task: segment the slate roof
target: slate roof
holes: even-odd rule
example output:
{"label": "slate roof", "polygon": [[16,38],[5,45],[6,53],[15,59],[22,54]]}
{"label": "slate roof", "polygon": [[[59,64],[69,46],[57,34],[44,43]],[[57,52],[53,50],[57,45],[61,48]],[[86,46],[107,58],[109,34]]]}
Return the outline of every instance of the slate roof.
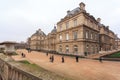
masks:
{"label": "slate roof", "polygon": [[51,32],[52,33],[56,33],[57,30],[55,25],[54,28]]}
{"label": "slate roof", "polygon": [[42,31],[41,30],[41,29],[38,30],[31,36],[40,35],[46,36],[46,34]]}
{"label": "slate roof", "polygon": [[80,12],[80,8],[78,7],[72,10],[73,11],[68,11],[68,14],[65,16],[69,16],[74,14]]}

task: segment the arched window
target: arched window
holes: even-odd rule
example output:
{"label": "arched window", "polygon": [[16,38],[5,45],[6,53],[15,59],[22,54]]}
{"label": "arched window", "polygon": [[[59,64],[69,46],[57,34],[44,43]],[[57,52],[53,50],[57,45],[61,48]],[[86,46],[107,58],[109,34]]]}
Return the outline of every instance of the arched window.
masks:
{"label": "arched window", "polygon": [[70,46],[66,45],[66,53],[69,53],[69,47]]}
{"label": "arched window", "polygon": [[89,49],[89,45],[87,45],[86,48],[87,52],[89,52],[88,49]]}
{"label": "arched window", "polygon": [[59,48],[59,52],[62,52],[62,46],[60,44]]}
{"label": "arched window", "polygon": [[74,53],[78,53],[78,46],[76,45],[74,45]]}

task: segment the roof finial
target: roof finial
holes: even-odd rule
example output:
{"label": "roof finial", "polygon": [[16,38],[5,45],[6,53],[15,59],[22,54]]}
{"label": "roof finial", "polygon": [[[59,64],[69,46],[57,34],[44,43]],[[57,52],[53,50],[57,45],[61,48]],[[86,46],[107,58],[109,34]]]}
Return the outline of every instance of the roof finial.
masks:
{"label": "roof finial", "polygon": [[100,23],[101,23],[101,18],[97,18],[97,22]]}
{"label": "roof finial", "polygon": [[80,10],[85,10],[85,5],[82,1],[79,5],[80,6]]}
{"label": "roof finial", "polygon": [[56,29],[56,24],[54,24],[54,29]]}

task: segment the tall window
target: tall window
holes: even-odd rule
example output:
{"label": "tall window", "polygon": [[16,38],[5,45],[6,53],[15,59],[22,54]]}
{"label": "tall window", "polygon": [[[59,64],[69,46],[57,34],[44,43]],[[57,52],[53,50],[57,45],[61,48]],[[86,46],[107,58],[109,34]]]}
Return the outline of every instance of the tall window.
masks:
{"label": "tall window", "polygon": [[62,25],[60,25],[60,31],[62,31]]}
{"label": "tall window", "polygon": [[96,34],[96,40],[100,39],[99,38],[99,34]]}
{"label": "tall window", "polygon": [[74,27],[78,26],[77,25],[77,19],[75,19],[74,22]]}
{"label": "tall window", "polygon": [[89,50],[89,45],[86,46],[86,51],[89,52],[89,51],[88,48]]}
{"label": "tall window", "polygon": [[98,40],[99,35],[96,33],[95,36],[95,40]]}
{"label": "tall window", "polygon": [[61,42],[62,40],[62,35],[60,33],[59,38]]}
{"label": "tall window", "polygon": [[69,47],[70,46],[66,45],[66,53],[70,52],[69,51]]}
{"label": "tall window", "polygon": [[69,35],[70,34],[66,33],[66,40],[69,40]]}
{"label": "tall window", "polygon": [[93,33],[93,40],[95,40],[95,33]]}
{"label": "tall window", "polygon": [[91,39],[93,39],[93,33],[91,33]]}
{"label": "tall window", "polygon": [[59,52],[62,52],[62,46],[60,44],[59,48]]}
{"label": "tall window", "polygon": [[98,48],[96,44],[96,53],[98,53]]}
{"label": "tall window", "polygon": [[88,39],[88,36],[89,34],[87,30],[85,35],[86,37],[86,39]]}
{"label": "tall window", "polygon": [[66,29],[70,28],[69,27],[69,22],[66,22]]}
{"label": "tall window", "polygon": [[74,45],[74,53],[78,53],[78,46],[76,45]]}
{"label": "tall window", "polygon": [[77,31],[74,31],[73,34],[73,39],[76,40],[77,38],[77,33],[78,35]]}

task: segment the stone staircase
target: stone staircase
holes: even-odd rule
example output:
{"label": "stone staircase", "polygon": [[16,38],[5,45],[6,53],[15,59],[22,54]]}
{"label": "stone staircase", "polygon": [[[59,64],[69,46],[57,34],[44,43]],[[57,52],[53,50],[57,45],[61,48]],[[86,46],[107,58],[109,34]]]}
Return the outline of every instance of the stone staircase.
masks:
{"label": "stone staircase", "polygon": [[86,57],[86,58],[91,59],[96,59],[102,56],[109,55],[107,54],[112,54],[120,51],[120,49],[118,50],[106,51],[100,51],[100,52],[95,54],[91,54],[87,56]]}

